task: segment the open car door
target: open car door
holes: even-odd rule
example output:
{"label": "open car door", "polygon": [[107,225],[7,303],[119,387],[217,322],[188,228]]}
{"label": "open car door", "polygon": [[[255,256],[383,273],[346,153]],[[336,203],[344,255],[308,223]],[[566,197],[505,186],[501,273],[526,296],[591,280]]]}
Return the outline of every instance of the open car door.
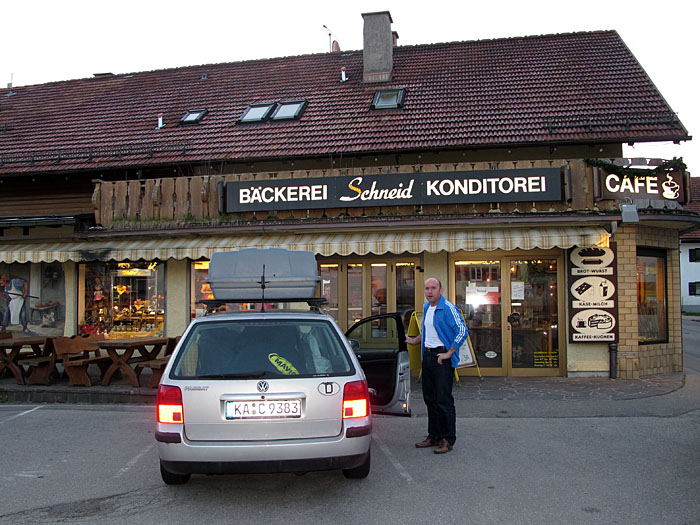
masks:
{"label": "open car door", "polygon": [[362,367],[368,382],[373,413],[383,413],[410,416],[411,412],[410,399],[410,374],[409,355],[405,339],[405,332],[400,313],[391,313],[364,318],[350,327],[346,334]]}

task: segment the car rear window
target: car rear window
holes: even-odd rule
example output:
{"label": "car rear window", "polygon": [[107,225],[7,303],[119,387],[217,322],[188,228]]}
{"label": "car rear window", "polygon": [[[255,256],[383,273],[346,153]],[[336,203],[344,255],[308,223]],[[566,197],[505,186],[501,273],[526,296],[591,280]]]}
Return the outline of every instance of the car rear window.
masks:
{"label": "car rear window", "polygon": [[354,374],[354,369],[348,357],[342,340],[330,322],[321,320],[248,320],[228,321],[198,323],[191,330],[177,355],[170,377],[195,379],[201,378],[224,379],[270,377],[287,377],[345,375]]}

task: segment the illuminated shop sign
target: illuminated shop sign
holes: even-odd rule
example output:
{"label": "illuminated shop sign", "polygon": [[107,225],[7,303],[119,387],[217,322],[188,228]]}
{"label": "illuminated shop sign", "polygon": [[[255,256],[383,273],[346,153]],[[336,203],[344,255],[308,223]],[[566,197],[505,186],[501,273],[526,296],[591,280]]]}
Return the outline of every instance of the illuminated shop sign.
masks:
{"label": "illuminated shop sign", "polygon": [[684,181],[682,173],[675,172],[651,173],[647,175],[635,175],[604,173],[602,181],[602,198],[607,199],[614,199],[619,200],[628,197],[634,199],[672,200],[683,203],[684,199],[683,185]]}
{"label": "illuminated shop sign", "polygon": [[226,213],[249,211],[358,207],[408,205],[509,202],[558,201],[562,200],[562,168],[493,170],[407,174],[364,175],[350,176],[237,182],[227,182],[226,187]]}
{"label": "illuminated shop sign", "polygon": [[118,276],[129,277],[139,276],[146,277],[150,277],[153,273],[152,269],[143,268],[145,269],[139,268],[132,268],[128,269],[120,269],[115,271],[114,274]]}

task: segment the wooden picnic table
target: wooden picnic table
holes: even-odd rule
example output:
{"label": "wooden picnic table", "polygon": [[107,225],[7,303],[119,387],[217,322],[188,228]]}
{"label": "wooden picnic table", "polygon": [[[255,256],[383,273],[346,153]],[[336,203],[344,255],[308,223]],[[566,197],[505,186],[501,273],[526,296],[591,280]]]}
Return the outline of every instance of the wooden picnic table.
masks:
{"label": "wooden picnic table", "polygon": [[26,346],[31,347],[34,356],[43,356],[43,348],[46,343],[46,337],[13,337],[0,339],[0,374],[6,369],[10,370],[15,377],[18,384],[25,384],[24,371],[23,367],[17,363],[20,358],[29,357],[26,353],[22,355],[21,350]]}
{"label": "wooden picnic table", "polygon": [[180,338],[179,336],[169,338],[163,356],[144,361],[138,362],[135,368],[135,373],[138,378],[145,367],[151,369],[151,375],[147,386],[151,388],[156,388],[159,386],[160,380],[165,369]]}
{"label": "wooden picnic table", "polygon": [[[100,348],[105,350],[112,360],[112,363],[105,373],[102,380],[103,385],[109,385],[114,374],[119,370],[123,372],[129,380],[132,386],[139,387],[139,378],[131,364],[135,364],[156,359],[164,346],[169,342],[170,337],[134,337],[136,338],[116,339],[106,339],[98,342]],[[133,357],[136,352],[140,353],[138,357]]]}

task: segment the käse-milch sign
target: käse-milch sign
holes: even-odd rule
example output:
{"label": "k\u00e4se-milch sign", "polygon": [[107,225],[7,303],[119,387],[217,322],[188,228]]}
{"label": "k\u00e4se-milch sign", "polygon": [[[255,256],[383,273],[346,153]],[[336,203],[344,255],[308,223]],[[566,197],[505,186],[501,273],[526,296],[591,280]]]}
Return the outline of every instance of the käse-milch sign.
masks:
{"label": "k\u00e4se-milch sign", "polygon": [[534,168],[530,169],[491,170],[401,174],[366,175],[255,181],[230,182],[226,183],[226,213],[253,211],[382,206],[503,202],[561,201],[563,185],[562,168]]}

